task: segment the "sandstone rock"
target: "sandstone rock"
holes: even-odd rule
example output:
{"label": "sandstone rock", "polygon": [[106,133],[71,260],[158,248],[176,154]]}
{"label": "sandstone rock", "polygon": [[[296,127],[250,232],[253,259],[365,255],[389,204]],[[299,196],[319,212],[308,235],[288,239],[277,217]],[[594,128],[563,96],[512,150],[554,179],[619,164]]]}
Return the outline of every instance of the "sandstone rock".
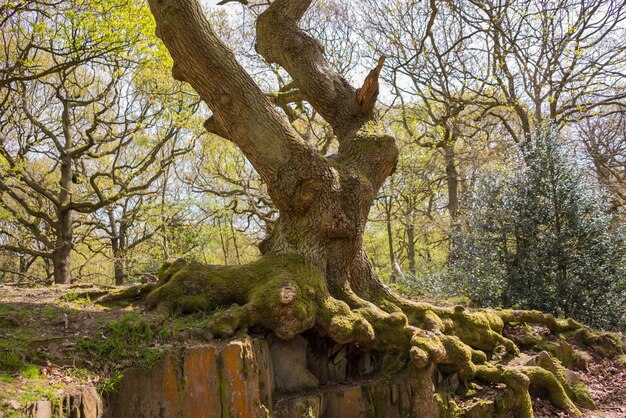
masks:
{"label": "sandstone rock", "polygon": [[276,404],[275,416],[278,418],[316,418],[321,417],[320,406],[321,408],[321,396],[310,396],[304,397],[288,398],[281,400],[280,404]]}
{"label": "sandstone rock", "polygon": [[239,341],[233,341],[222,350],[221,357],[223,367],[220,373],[222,396],[222,408],[227,409],[222,416],[233,417],[260,417],[267,417],[269,413],[268,407],[263,408],[260,401],[259,382],[259,372],[250,338]]}
{"label": "sandstone rock", "polygon": [[180,364],[178,359],[171,355],[165,357],[150,370],[131,370],[125,373],[124,377],[120,383],[119,391],[108,398],[110,418],[125,417],[172,417],[181,416],[182,408],[181,398],[182,394],[179,375]]}
{"label": "sandstone rock", "polygon": [[280,392],[286,393],[295,392],[318,387],[319,381],[307,368],[306,352],[308,343],[302,336],[297,336],[291,340],[287,341],[276,339],[270,342],[270,349],[275,381],[275,389]]}
{"label": "sandstone rock", "polygon": [[185,351],[183,358],[183,374],[185,395],[183,405],[183,416],[192,417],[220,418],[222,415],[220,386],[217,361],[218,357],[218,349],[214,346],[196,346]]}
{"label": "sandstone rock", "polygon": [[27,413],[28,418],[52,418],[52,405],[50,401],[42,400],[32,403]]}
{"label": "sandstone rock", "polygon": [[149,370],[132,370],[125,373],[118,392],[109,396],[107,418],[129,417],[136,418],[176,418],[180,417],[199,418],[227,417],[232,418],[267,418],[271,404],[272,380],[269,351],[266,343],[260,342],[254,343],[249,337],[224,344],[210,344],[191,347],[187,349],[180,355],[171,355],[164,358]]}
{"label": "sandstone rock", "polygon": [[253,339],[252,344],[253,350],[255,354],[258,371],[259,381],[260,400],[262,404],[269,406],[273,405],[273,393],[275,389],[274,376],[271,356],[267,340]]}
{"label": "sandstone rock", "polygon": [[336,390],[324,393],[321,417],[361,418],[359,417],[374,416],[373,405],[370,405],[364,398],[361,386],[356,386],[341,390]]}
{"label": "sandstone rock", "polygon": [[464,411],[466,418],[481,418],[493,416],[495,413],[495,406],[494,401],[490,400],[479,400]]}
{"label": "sandstone rock", "polygon": [[94,387],[88,387],[83,389],[81,396],[80,413],[80,418],[99,418],[103,416],[104,411],[103,404],[103,400]]}
{"label": "sandstone rock", "polygon": [[[422,417],[433,416],[436,409],[423,403],[422,395],[426,394],[428,400],[434,397],[434,388],[430,379],[424,380],[424,387],[412,386],[409,382],[409,372],[402,372],[393,378],[368,379],[348,385],[337,386],[337,380],[331,385],[319,387],[318,380],[307,368],[307,340],[300,336],[288,341],[275,339],[265,340],[251,338],[193,346],[164,357],[148,370],[130,370],[125,373],[117,393],[109,394],[104,403],[93,387],[63,397],[63,418],[70,418],[269,418],[272,406],[276,407],[272,416],[279,418],[352,418],[368,416],[387,418]],[[361,378],[372,371],[376,372],[382,363],[365,350],[351,351],[338,345],[328,347],[319,358],[326,358],[327,364],[322,368],[328,377],[346,379],[349,369],[350,379]],[[30,418],[51,418],[54,411],[50,402],[42,401],[31,406]],[[281,396],[274,405],[272,399],[277,392]]]}
{"label": "sandstone rock", "polygon": [[274,413],[277,418],[300,418],[305,417],[328,418],[353,418],[370,417],[393,418],[405,418],[411,416],[411,400],[412,392],[406,376],[402,376],[396,380],[391,382],[384,379],[358,385],[333,387],[319,391],[314,395],[309,394],[301,396],[294,395],[281,397],[277,402]]}

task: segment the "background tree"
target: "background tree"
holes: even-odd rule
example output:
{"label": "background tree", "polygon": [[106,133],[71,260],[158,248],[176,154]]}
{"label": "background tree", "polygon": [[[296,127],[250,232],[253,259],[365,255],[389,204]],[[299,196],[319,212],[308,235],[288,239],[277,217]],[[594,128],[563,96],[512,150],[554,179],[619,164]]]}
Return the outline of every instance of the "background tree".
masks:
{"label": "background tree", "polygon": [[477,32],[458,15],[453,4],[442,2],[393,1],[373,2],[364,0],[362,9],[365,22],[361,35],[370,47],[387,55],[389,64],[382,76],[392,89],[395,111],[388,114],[390,118],[396,118],[398,125],[414,143],[437,154],[442,160],[447,195],[446,204],[450,221],[448,232],[450,239],[449,260],[454,261],[459,250],[461,209],[462,165],[466,162],[461,160],[468,147],[460,153],[464,143],[479,149],[474,143],[484,143],[493,127],[493,120],[483,117],[488,76],[480,54],[475,51],[475,37]]}
{"label": "background tree", "polygon": [[581,142],[590,158],[599,183],[609,191],[612,197],[611,210],[619,212],[624,210],[626,202],[626,113],[617,109],[616,113],[586,119],[579,124],[576,129]]}
{"label": "background tree", "polygon": [[[26,245],[30,240],[5,244],[3,248],[51,259],[55,283],[68,283],[71,279],[70,255],[74,238],[74,215],[94,212],[125,196],[143,192],[162,174],[164,169],[181,150],[176,146],[164,146],[180,139],[184,129],[182,122],[188,103],[184,97],[166,99],[165,94],[175,97],[177,85],[170,83],[160,91],[154,89],[157,78],[148,76],[159,52],[151,54],[140,31],[127,38],[123,36],[130,28],[129,16],[143,17],[144,31],[150,28],[149,14],[139,5],[105,3],[78,5],[66,4],[53,9],[41,24],[43,28],[38,36],[53,39],[55,43],[68,45],[69,53],[58,56],[49,50],[46,56],[41,50],[38,63],[50,62],[58,71],[29,80],[14,81],[11,87],[15,92],[4,103],[0,110],[4,141],[0,146],[2,207],[46,250],[37,250]],[[120,26],[103,29],[99,14],[107,14],[114,9]],[[84,52],[81,39],[99,39]],[[55,63],[66,60],[69,55],[76,64],[58,67]],[[123,59],[109,52],[126,49],[127,58]],[[30,15],[22,16],[27,26]],[[99,47],[100,53],[95,56],[94,49]]]}
{"label": "background tree", "polygon": [[599,118],[620,112],[624,99],[624,62],[625,54],[623,30],[624,11],[622,2],[594,2],[562,1],[533,3],[508,1],[495,4],[480,2],[444,2],[390,1],[372,2],[365,0],[356,5],[365,26],[358,31],[365,45],[365,55],[372,55],[370,50],[383,51],[390,65],[381,72],[389,96],[383,96],[391,108],[386,116],[399,122],[398,132],[405,130],[410,138],[432,150],[442,161],[435,166],[445,171],[447,196],[435,202],[435,208],[445,203],[449,213],[436,213],[433,224],[442,223],[450,216],[450,225],[443,230],[453,240],[446,254],[451,262],[462,252],[463,197],[471,193],[473,176],[482,166],[505,164],[515,151],[509,144],[527,147],[541,127],[553,120],[558,128],[567,131],[588,118]]}
{"label": "background tree", "polygon": [[149,189],[143,194],[126,196],[90,214],[82,223],[92,226],[91,235],[97,237],[97,244],[88,248],[92,256],[97,254],[112,261],[114,284],[119,285],[124,284],[129,275],[135,273],[131,265],[133,260],[132,253],[137,247],[155,237],[161,226],[153,219],[154,215],[150,209],[155,199],[155,193]]}
{"label": "background tree", "polygon": [[491,102],[490,111],[486,114],[497,118],[513,140],[523,148],[532,143],[535,133],[551,122],[559,129],[585,118],[600,114],[611,113],[614,106],[624,106],[626,76],[623,69],[626,58],[626,5],[621,1],[603,1],[555,0],[536,2],[509,0],[501,2],[471,1],[454,3],[456,12],[475,34],[472,40],[489,77],[485,79],[489,88],[484,90],[483,102]]}

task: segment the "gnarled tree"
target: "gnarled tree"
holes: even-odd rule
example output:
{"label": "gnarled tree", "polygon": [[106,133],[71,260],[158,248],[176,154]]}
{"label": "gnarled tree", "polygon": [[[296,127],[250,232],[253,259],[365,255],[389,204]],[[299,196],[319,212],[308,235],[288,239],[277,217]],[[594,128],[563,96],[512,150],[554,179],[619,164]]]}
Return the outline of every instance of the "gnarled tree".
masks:
{"label": "gnarled tree", "polygon": [[431,377],[438,363],[454,368],[463,382],[479,379],[505,384],[512,395],[510,406],[521,417],[533,416],[528,389],[531,384],[545,389],[556,404],[577,414],[577,395],[567,393],[567,384],[549,370],[536,366],[499,368],[487,360],[500,346],[512,356],[518,352],[516,345],[501,334],[506,322],[541,322],[553,331],[570,332],[586,330],[574,321],[557,320],[536,312],[508,311],[470,311],[462,307],[445,308],[409,301],[391,292],[377,277],[363,247],[363,235],[369,209],[385,179],[392,174],[399,155],[393,138],[377,126],[374,108],[378,92],[378,76],[384,62],[382,57],[359,89],[350,85],[326,60],[321,45],[297,25],[312,0],[274,0],[257,19],[257,50],[268,62],[278,64],[291,75],[294,85],[315,110],[331,125],[339,145],[337,155],[323,156],[305,142],[276,109],[213,31],[197,0],[149,0],[157,25],[157,34],[169,49],[174,62],[173,77],[191,84],[214,113],[204,127],[236,144],[257,170],[280,214],[271,233],[261,245],[262,259],[244,266],[205,266],[180,259],[166,263],[160,271],[158,284],[145,286],[147,306],[188,311],[231,306],[213,315],[209,324],[210,332],[226,337],[253,324],[267,328],[285,340],[312,328],[341,344],[354,343],[377,350],[396,353],[412,365],[415,400],[412,416],[439,416],[447,406],[435,394]]}
{"label": "gnarled tree", "polygon": [[385,179],[393,172],[397,157],[397,150],[392,137],[377,133],[374,127],[366,122],[373,120],[373,111],[378,91],[377,76],[383,62],[371,72],[362,88],[355,89],[328,64],[318,43],[298,27],[297,22],[311,2],[278,2],[273,3],[259,18],[257,25],[257,50],[270,62],[278,63],[291,74],[295,83],[311,104],[332,126],[339,142],[339,154],[328,158],[319,154],[305,142],[279,113],[212,31],[199,6],[194,2],[152,2],[151,6],[157,21],[157,33],[164,41],[174,59],[173,76],[190,83],[214,113],[209,128],[238,145],[260,175],[281,215],[270,237],[266,240],[263,252],[274,254],[297,253],[318,269],[325,272],[332,292],[356,299],[355,289],[368,298],[387,293],[372,271],[362,248],[362,238],[369,208]]}

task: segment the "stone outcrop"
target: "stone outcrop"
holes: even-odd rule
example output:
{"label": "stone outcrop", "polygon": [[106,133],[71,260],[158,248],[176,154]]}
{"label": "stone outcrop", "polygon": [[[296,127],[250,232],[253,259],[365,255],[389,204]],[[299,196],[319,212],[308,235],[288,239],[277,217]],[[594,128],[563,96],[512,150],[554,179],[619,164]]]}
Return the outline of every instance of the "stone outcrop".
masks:
{"label": "stone outcrop", "polygon": [[267,417],[272,404],[272,371],[270,366],[269,351],[266,341],[246,338],[228,343],[200,345],[187,348],[177,355],[171,354],[162,359],[151,370],[132,370],[125,374],[118,392],[109,396],[106,403],[108,407],[105,416],[111,418],[126,417],[199,417],[211,418],[234,417]]}
{"label": "stone outcrop", "polygon": [[30,418],[50,418],[54,417],[81,418],[99,418],[104,416],[105,412],[104,403],[102,397],[97,392],[95,388],[89,386],[78,391],[67,394],[57,402],[52,402],[49,400],[42,400],[32,403],[27,409],[25,415]]}
{"label": "stone outcrop", "polygon": [[[119,390],[102,399],[92,387],[64,397],[60,411],[58,404],[42,401],[32,404],[27,416],[39,418],[63,417],[76,418],[298,418],[306,417],[333,418],[381,417],[390,418],[441,416],[443,411],[421,399],[414,399],[423,390],[411,386],[410,370],[389,367],[394,362],[388,355],[351,346],[343,346],[326,339],[311,335],[286,341],[270,336],[264,339],[248,337],[238,340],[191,346],[165,356],[149,369],[131,369],[126,372],[120,383]],[[468,410],[466,416],[483,416],[493,411],[493,405],[481,403],[476,411]],[[428,378],[426,383],[434,392],[434,384]]]}
{"label": "stone outcrop", "polygon": [[369,417],[402,418],[411,416],[411,389],[407,378],[400,378],[395,380],[389,381],[383,379],[368,383],[327,388],[308,396],[297,396],[281,398],[277,402],[273,412],[277,418],[328,417]]}

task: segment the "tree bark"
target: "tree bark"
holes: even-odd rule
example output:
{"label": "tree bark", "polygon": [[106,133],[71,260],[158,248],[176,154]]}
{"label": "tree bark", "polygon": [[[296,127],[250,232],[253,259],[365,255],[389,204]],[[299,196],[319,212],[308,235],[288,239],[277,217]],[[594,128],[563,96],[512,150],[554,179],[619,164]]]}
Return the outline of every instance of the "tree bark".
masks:
{"label": "tree bark", "polygon": [[409,271],[412,275],[416,275],[415,251],[415,234],[414,227],[412,223],[411,223],[406,226],[407,251],[407,256],[409,263]]}
{"label": "tree bark", "polygon": [[454,148],[456,140],[452,140],[443,146],[446,170],[446,178],[448,197],[448,208],[450,216],[450,250],[448,259],[451,264],[457,259],[460,248],[459,202],[458,191],[458,172],[456,166],[456,154]]}
{"label": "tree bark", "polygon": [[113,255],[114,271],[114,277],[115,285],[124,285],[125,279],[127,276],[126,261],[127,251],[122,240],[115,237],[111,239],[112,255]]}
{"label": "tree bark", "polygon": [[127,275],[125,267],[125,261],[122,254],[118,254],[114,259],[114,271],[115,285],[119,286],[120,285],[124,285],[125,279]]}
{"label": "tree bark", "polygon": [[72,240],[73,236],[72,231],[72,218],[70,209],[63,211],[58,211],[58,215],[56,239],[56,246],[52,253],[53,272],[54,282],[57,284],[68,284],[72,282],[71,272],[70,257],[72,246]]}
{"label": "tree bark", "polygon": [[391,270],[391,274],[390,278],[392,282],[395,282],[402,274],[399,264],[396,259],[395,254],[393,242],[392,219],[391,220],[392,202],[392,197],[385,197],[384,207],[385,209],[385,219],[387,234],[389,257],[390,264]]}
{"label": "tree bark", "polygon": [[298,253],[312,265],[325,272],[332,293],[343,296],[357,294],[364,298],[384,289],[363,250],[363,234],[370,207],[385,179],[394,171],[398,153],[394,139],[373,129],[361,130],[366,121],[373,119],[373,109],[378,91],[377,78],[384,60],[368,75],[362,88],[356,90],[332,68],[325,59],[318,43],[298,27],[298,21],[311,3],[306,0],[276,0],[257,20],[257,49],[268,61],[277,63],[287,70],[306,99],[332,125],[340,143],[338,154],[330,157],[320,155],[304,141],[274,107],[217,37],[196,2],[179,0],[165,1],[152,0],[150,6],[157,22],[157,35],[164,41],[174,60],[173,76],[191,84],[214,113],[209,127],[235,143],[243,152],[268,186],[268,191],[281,214],[263,248],[266,254]]}

